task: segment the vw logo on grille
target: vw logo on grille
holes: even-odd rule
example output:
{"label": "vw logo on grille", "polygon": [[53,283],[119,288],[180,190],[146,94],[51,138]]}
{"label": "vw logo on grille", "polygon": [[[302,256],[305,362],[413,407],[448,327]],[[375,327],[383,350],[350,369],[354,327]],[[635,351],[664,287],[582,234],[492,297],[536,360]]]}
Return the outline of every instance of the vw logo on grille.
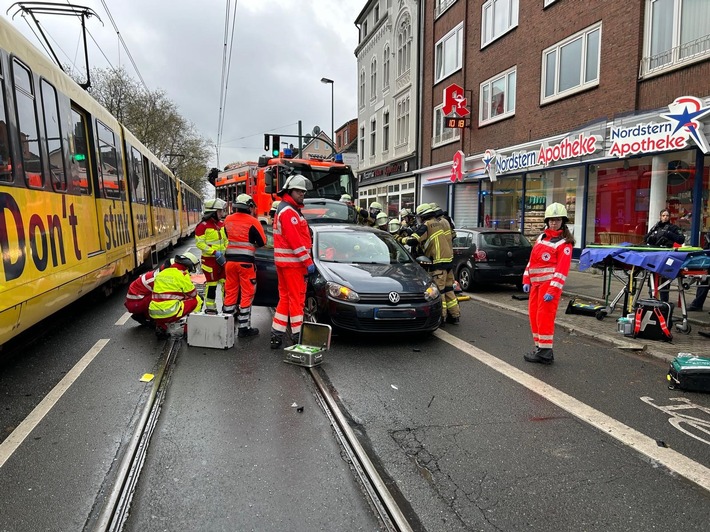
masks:
{"label": "vw logo on grille", "polygon": [[388,294],[388,298],[391,303],[395,304],[399,302],[400,300],[400,295],[396,292],[391,292]]}
{"label": "vw logo on grille", "polygon": [[509,252],[508,250],[507,255],[509,258],[513,256],[512,252],[510,250]]}

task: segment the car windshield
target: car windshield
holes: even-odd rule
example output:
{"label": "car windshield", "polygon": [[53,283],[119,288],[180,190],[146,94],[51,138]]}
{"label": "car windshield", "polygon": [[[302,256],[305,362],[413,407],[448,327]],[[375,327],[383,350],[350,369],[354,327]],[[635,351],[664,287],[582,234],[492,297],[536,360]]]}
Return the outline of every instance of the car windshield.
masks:
{"label": "car windshield", "polygon": [[307,199],[301,211],[309,223],[355,223],[357,220],[357,215],[353,207],[341,202],[329,201],[320,201],[316,199]]}
{"label": "car windshield", "polygon": [[482,236],[484,242],[487,246],[496,247],[530,247],[531,245],[528,239],[522,234],[518,232],[502,233],[483,233]]}
{"label": "car windshield", "polygon": [[318,233],[314,247],[317,251],[317,256],[321,262],[380,264],[407,263],[412,262],[412,258],[403,247],[388,234],[384,233],[345,231],[340,232],[334,231]]}

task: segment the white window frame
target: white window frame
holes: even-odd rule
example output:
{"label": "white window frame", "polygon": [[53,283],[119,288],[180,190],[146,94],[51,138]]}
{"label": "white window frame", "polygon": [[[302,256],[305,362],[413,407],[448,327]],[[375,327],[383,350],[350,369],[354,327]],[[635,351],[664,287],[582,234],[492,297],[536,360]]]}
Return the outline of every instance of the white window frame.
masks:
{"label": "white window frame", "polygon": [[371,101],[375,100],[377,96],[377,58],[375,57],[371,58],[370,71],[371,69],[370,89],[371,93],[370,98]]}
{"label": "white window frame", "polygon": [[[435,71],[434,75],[435,79],[434,83],[437,83],[456,72],[462,68],[463,51],[464,43],[463,21],[450,31],[441,39],[435,44],[435,56],[434,65]],[[455,60],[455,64],[449,66],[449,70],[444,70],[446,67],[446,61],[447,51],[450,51],[452,46],[454,47]]]}
{"label": "white window frame", "polygon": [[434,8],[434,17],[437,18],[456,2],[456,0],[436,0]]}
{"label": "white window frame", "polygon": [[364,67],[360,72],[359,95],[359,106],[362,110],[365,106],[365,72]]}
{"label": "white window frame", "polygon": [[[571,95],[599,85],[601,63],[602,21],[584,29],[546,49],[542,51],[541,86],[541,103],[546,103],[561,99]],[[582,45],[579,68],[580,76],[579,84],[573,86],[563,90],[559,90],[560,74],[560,60],[561,50],[580,39]],[[596,77],[590,80],[586,79],[588,63],[587,59],[589,42],[589,37],[597,32],[597,56],[591,59],[595,61]],[[552,94],[546,96],[546,83],[548,76],[548,60],[554,53],[554,58],[553,89]]]}
{"label": "white window frame", "polygon": [[[501,37],[513,29],[518,26],[519,10],[519,0],[488,0],[482,5],[481,12],[481,48],[483,48]],[[503,8],[507,9],[507,11],[501,9]]]}
{"label": "white window frame", "polygon": [[655,75],[682,67],[692,63],[707,59],[710,54],[710,20],[700,16],[693,17],[695,21],[705,21],[706,26],[705,35],[683,44],[681,31],[682,27],[683,0],[673,0],[672,14],[672,21],[664,16],[663,20],[667,25],[663,28],[667,31],[670,30],[670,48],[652,56],[654,7],[659,4],[652,0],[646,0],[643,54],[639,74],[641,78],[651,75]]}
{"label": "white window frame", "polygon": [[382,143],[383,143],[382,150],[385,153],[389,151],[389,141],[390,119],[390,113],[388,109],[383,111],[383,121]]}
{"label": "white window frame", "polygon": [[369,154],[371,158],[375,157],[376,153],[376,135],[377,121],[375,116],[370,121],[370,147]]}
{"label": "white window frame", "polygon": [[456,141],[460,139],[460,128],[445,128],[445,123],[443,109],[443,103],[434,108],[433,116],[432,141],[432,147],[438,147]]}
{"label": "white window frame", "polygon": [[[479,125],[489,124],[509,117],[515,115],[515,109],[517,90],[517,65],[487,80],[480,84],[479,97]],[[492,98],[494,84],[502,80],[504,81],[505,87],[503,94],[503,102],[504,108],[502,112],[492,116],[493,103]],[[488,109],[488,113],[484,112]]]}
{"label": "white window frame", "polygon": [[397,76],[399,77],[409,72],[411,64],[411,56],[412,34],[411,21],[409,17],[405,17],[400,24],[397,33]]}
{"label": "white window frame", "polygon": [[360,160],[364,162],[365,156],[365,127],[361,125],[360,130],[359,142],[360,154]]}
{"label": "white window frame", "polygon": [[543,8],[545,8],[557,1],[558,0],[544,0],[543,3]]}
{"label": "white window frame", "polygon": [[383,81],[382,86],[383,92],[389,89],[390,83],[390,48],[389,44],[385,46],[383,52]]}
{"label": "white window frame", "polygon": [[411,110],[411,105],[410,96],[407,95],[396,101],[396,131],[395,148],[401,146],[407,145],[409,138],[409,129]]}

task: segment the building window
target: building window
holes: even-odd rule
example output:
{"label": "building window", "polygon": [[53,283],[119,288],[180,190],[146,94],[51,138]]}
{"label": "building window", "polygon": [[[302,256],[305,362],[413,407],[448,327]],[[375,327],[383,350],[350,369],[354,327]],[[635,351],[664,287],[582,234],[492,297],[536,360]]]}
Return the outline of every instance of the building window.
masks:
{"label": "building window", "polygon": [[390,59],[390,46],[385,46],[383,53],[383,91],[388,90],[390,83],[389,77]]}
{"label": "building window", "polygon": [[348,137],[349,137],[347,128],[343,131],[342,138],[343,146],[347,145],[349,141]]}
{"label": "building window", "polygon": [[364,108],[365,104],[365,73],[364,69],[363,69],[360,74],[359,93],[359,106],[360,108]]}
{"label": "building window", "polygon": [[506,117],[511,116],[515,113],[516,83],[516,69],[515,67],[503,73],[482,83],[480,87],[480,98],[479,123],[483,124],[499,120]]}
{"label": "building window", "polygon": [[463,36],[463,24],[459,24],[456,28],[453,29],[438,42],[435,48],[435,84],[458,70],[462,68]]}
{"label": "building window", "polygon": [[554,46],[543,51],[542,76],[542,103],[555,100],[594,86],[598,85],[599,81],[600,51],[601,23],[598,23],[562,41]]}
{"label": "building window", "polygon": [[456,128],[449,128],[445,127],[445,116],[443,112],[443,103],[434,109],[433,124],[433,131],[432,146],[440,145],[460,138],[460,129]]}
{"label": "building window", "polygon": [[456,0],[436,0],[435,5],[434,12],[434,16],[437,17],[449,8]]}
{"label": "building window", "polygon": [[408,14],[402,21],[399,26],[397,34],[397,74],[400,76],[410,71],[411,53],[411,40],[412,36],[411,31],[411,24]]}
{"label": "building window", "polygon": [[555,2],[557,0],[544,0],[543,5],[543,7],[547,7]]}
{"label": "building window", "polygon": [[397,102],[396,129],[396,146],[404,145],[408,143],[409,132],[410,108],[410,99],[408,95]]}
{"label": "building window", "polygon": [[363,22],[362,29],[363,38],[367,36],[367,20],[366,20]]}
{"label": "building window", "polygon": [[656,71],[669,69],[677,65],[695,61],[710,55],[710,3],[706,0],[646,0],[646,18],[644,48],[644,55],[641,66],[641,76]]}
{"label": "building window", "polygon": [[519,12],[518,0],[488,0],[483,4],[482,9],[481,44],[482,48],[494,41],[518,25],[518,10]]}
{"label": "building window", "polygon": [[360,158],[362,160],[364,160],[365,152],[365,130],[364,126],[360,128],[360,140],[359,138]]}
{"label": "building window", "polygon": [[376,129],[377,125],[376,123],[376,119],[373,118],[370,123],[371,127],[370,140],[370,157],[374,157],[376,148]]}
{"label": "building window", "polygon": [[371,69],[371,100],[375,99],[377,95],[377,62],[376,58],[372,58],[370,67]]}
{"label": "building window", "polygon": [[385,111],[383,114],[383,140],[382,138],[383,146],[383,152],[387,152],[389,149],[389,111]]}
{"label": "building window", "polygon": [[380,17],[379,12],[379,5],[376,5],[374,8],[374,20],[376,24],[378,22]]}

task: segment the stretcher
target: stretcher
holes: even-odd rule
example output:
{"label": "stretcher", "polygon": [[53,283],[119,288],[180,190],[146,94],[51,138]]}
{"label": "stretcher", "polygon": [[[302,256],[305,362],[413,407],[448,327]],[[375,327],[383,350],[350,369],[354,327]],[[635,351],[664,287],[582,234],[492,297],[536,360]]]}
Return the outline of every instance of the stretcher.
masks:
{"label": "stretcher", "polygon": [[[649,297],[658,299],[659,292],[675,291],[678,295],[677,306],[682,317],[675,325],[676,330],[687,335],[691,330],[687,315],[685,293],[692,285],[704,282],[708,279],[708,269],[710,265],[710,251],[692,247],[670,249],[641,246],[618,246],[590,245],[581,252],[578,270],[583,271],[591,267],[600,268],[603,273],[603,295],[605,306],[596,313],[596,318],[600,320],[613,313],[616,306],[623,299],[623,314],[631,313],[646,287]],[[612,278],[621,281],[622,288],[610,302]]]}

